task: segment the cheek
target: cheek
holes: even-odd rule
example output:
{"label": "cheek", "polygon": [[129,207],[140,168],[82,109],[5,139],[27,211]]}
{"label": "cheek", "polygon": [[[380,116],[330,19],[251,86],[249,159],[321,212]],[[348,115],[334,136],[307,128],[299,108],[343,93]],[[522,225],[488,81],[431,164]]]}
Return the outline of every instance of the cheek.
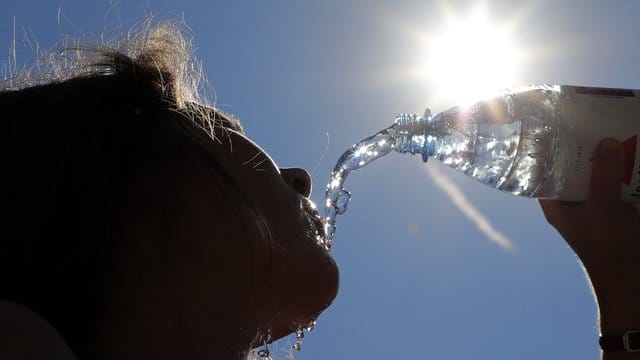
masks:
{"label": "cheek", "polygon": [[176,221],[172,226],[173,245],[168,249],[173,260],[172,273],[176,275],[175,286],[182,289],[182,297],[195,309],[199,309],[204,314],[223,312],[219,316],[235,315],[237,319],[245,318],[250,312],[251,302],[257,292],[258,284],[267,272],[269,257],[269,249],[260,233],[255,216],[247,205],[243,194],[207,172],[206,168],[200,172],[193,171],[187,178],[183,191],[176,195],[171,218]]}
{"label": "cheek", "polygon": [[[298,211],[289,211],[289,215],[277,220],[272,219],[272,230],[274,246],[272,250],[272,262],[268,281],[270,292],[266,298],[270,300],[263,303],[265,318],[269,319],[274,335],[283,336],[295,330],[297,326],[308,323],[312,320],[334,300],[338,287],[338,271],[335,263],[325,250],[316,244],[314,231],[306,217],[302,216],[298,207]],[[284,219],[289,221],[280,221]]]}
{"label": "cheek", "polygon": [[[269,280],[272,291],[269,295],[270,301],[264,303],[264,317],[270,325],[274,338],[280,338],[292,332],[299,326],[305,325],[317,318],[319,314],[331,304],[338,291],[338,270],[336,264],[326,253],[310,251],[308,247],[302,251],[294,251],[298,249],[280,249],[274,250],[274,260],[272,276]],[[317,245],[317,249],[324,251]]]}
{"label": "cheek", "polygon": [[245,226],[239,216],[235,216],[223,206],[217,205],[215,209],[205,209],[208,205],[196,207],[186,219],[176,237],[178,244],[172,250],[177,260],[182,262],[182,271],[186,273],[184,281],[192,285],[193,292],[201,292],[204,297],[219,296],[220,292],[225,292],[228,296],[247,297],[243,290],[251,278],[251,270],[253,265],[251,259],[251,245],[245,237]]}
{"label": "cheek", "polygon": [[[259,215],[253,219],[261,227],[266,228],[269,236],[266,240],[260,236],[253,239],[256,244],[253,252],[255,261],[266,262],[268,269],[267,276],[262,277],[259,285],[261,289],[257,297],[253,299],[259,322],[269,323],[275,337],[280,337],[294,331],[297,326],[308,323],[330,304],[336,295],[338,286],[338,272],[336,264],[324,249],[316,244],[315,227],[303,211],[301,197],[280,178],[255,174],[241,183],[249,201]],[[266,243],[270,248],[259,247]]]}

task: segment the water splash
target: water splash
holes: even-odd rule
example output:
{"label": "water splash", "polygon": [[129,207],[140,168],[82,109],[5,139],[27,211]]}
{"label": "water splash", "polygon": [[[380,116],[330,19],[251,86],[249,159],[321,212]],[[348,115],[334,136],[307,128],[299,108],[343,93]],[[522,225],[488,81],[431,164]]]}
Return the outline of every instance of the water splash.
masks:
{"label": "water splash", "polygon": [[294,344],[292,346],[292,350],[295,351],[300,351],[302,346],[302,340],[304,337],[304,328],[301,326],[296,329],[295,334],[296,340]]}
{"label": "water splash", "polygon": [[309,324],[308,323],[304,329],[305,330],[308,332],[309,332],[313,331],[317,323],[317,320],[313,319]]}
{"label": "water splash", "polygon": [[266,328],[268,329],[264,332],[261,331],[261,339],[263,343],[264,347],[256,352],[257,357],[258,357],[263,360],[273,360],[269,348],[269,344],[272,340],[271,335],[271,328]]}
{"label": "water splash", "polygon": [[353,145],[346,151],[342,155],[339,159],[333,170],[326,188],[324,200],[324,229],[326,234],[325,245],[326,250],[330,250],[335,233],[336,227],[335,223],[337,215],[343,214],[346,210],[349,202],[351,198],[351,194],[343,187],[345,181],[350,172],[365,166],[371,162],[390,153],[395,147],[396,123],[372,136],[368,137]]}
{"label": "water splash", "polygon": [[301,351],[303,338],[305,337],[305,332],[307,333],[311,332],[314,328],[316,324],[316,320],[314,319],[306,325],[298,327],[294,332],[295,336],[295,342],[291,346],[288,355],[288,360],[295,360],[294,354]]}

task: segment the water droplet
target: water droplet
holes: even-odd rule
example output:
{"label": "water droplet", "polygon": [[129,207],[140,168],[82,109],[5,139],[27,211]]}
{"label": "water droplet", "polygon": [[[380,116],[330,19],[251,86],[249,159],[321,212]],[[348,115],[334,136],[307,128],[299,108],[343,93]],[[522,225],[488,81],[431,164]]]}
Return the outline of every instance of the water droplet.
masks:
{"label": "water droplet", "polygon": [[317,321],[315,320],[312,321],[307,325],[305,330],[308,332],[311,332],[314,328],[316,325]]}
{"label": "water droplet", "polygon": [[337,211],[338,214],[342,214],[347,211],[346,210],[349,203],[351,199],[351,194],[347,191],[343,189],[339,192],[338,198],[335,205],[336,205]]}
{"label": "water droplet", "polygon": [[296,330],[296,339],[299,340],[303,338],[304,338],[304,332],[302,327],[298,327]]}
{"label": "water droplet", "polygon": [[325,243],[331,242],[332,241],[328,239],[332,239],[334,237],[336,229],[336,226],[334,225],[329,225],[325,224],[325,232],[327,236],[327,241],[326,239]]}
{"label": "water droplet", "polygon": [[[324,242],[324,246],[326,251],[330,251],[332,247],[332,242],[331,240],[327,240]],[[335,226],[333,231],[334,233],[335,231]]]}
{"label": "water droplet", "polygon": [[268,358],[270,355],[270,351],[267,349],[260,349],[257,353],[259,357],[266,358]]}
{"label": "water droplet", "polygon": [[293,344],[292,349],[295,351],[300,351],[301,349],[301,342],[299,341],[297,341]]}

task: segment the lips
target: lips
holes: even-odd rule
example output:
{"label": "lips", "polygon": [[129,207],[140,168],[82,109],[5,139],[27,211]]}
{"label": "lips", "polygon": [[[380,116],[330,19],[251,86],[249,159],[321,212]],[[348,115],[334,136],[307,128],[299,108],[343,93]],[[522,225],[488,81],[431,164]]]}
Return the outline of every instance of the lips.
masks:
{"label": "lips", "polygon": [[319,235],[323,241],[327,238],[324,229],[324,224],[316,208],[316,206],[311,200],[304,198],[302,201],[302,205],[305,212],[308,214],[310,219],[314,224]]}

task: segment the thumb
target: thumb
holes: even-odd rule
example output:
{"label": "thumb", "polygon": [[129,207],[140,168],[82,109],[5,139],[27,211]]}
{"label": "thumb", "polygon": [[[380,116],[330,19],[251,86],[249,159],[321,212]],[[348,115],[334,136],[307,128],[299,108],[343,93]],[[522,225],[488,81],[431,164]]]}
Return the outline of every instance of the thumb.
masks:
{"label": "thumb", "polygon": [[592,159],[592,169],[589,196],[589,200],[597,203],[618,202],[620,198],[621,184],[623,173],[623,153],[621,143],[614,139],[605,139],[598,144]]}

